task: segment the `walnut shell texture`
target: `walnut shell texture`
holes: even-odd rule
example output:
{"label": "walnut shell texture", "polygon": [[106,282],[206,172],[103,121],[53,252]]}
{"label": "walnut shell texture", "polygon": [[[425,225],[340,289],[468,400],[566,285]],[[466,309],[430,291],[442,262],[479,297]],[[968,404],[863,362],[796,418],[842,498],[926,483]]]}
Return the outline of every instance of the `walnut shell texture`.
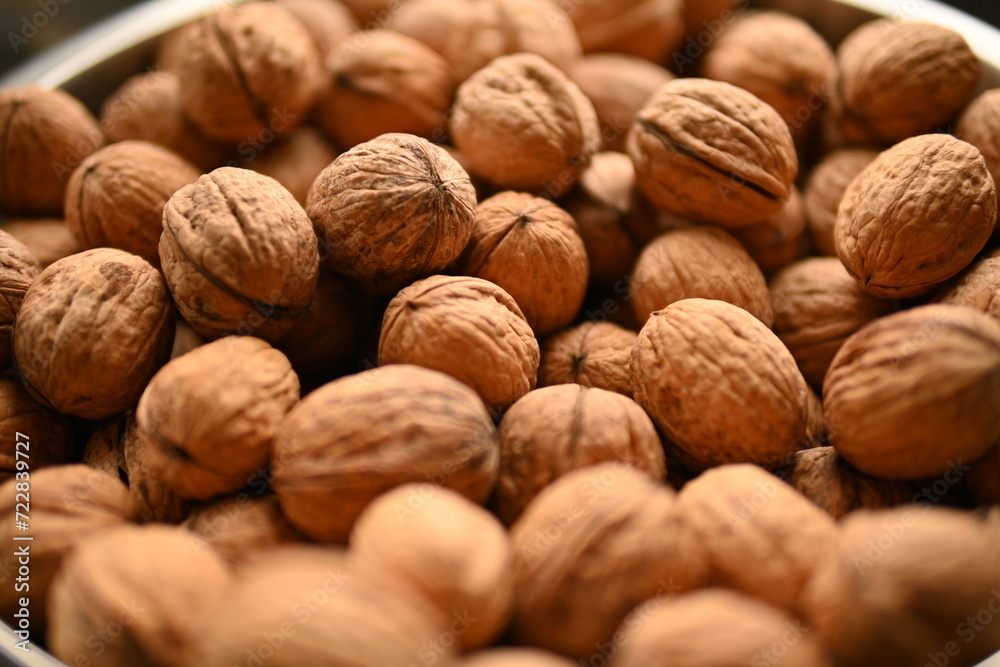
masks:
{"label": "walnut shell texture", "polygon": [[836,256],[835,228],[838,209],[843,196],[851,182],[878,156],[878,152],[872,149],[856,147],[833,150],[823,157],[810,172],[804,192],[804,201],[808,223],[813,242],[820,255]]}
{"label": "walnut shell texture", "polygon": [[41,270],[38,262],[28,247],[7,231],[0,230],[0,293],[3,297],[0,301],[0,368],[7,368],[12,360],[11,342],[15,321],[29,287]]}
{"label": "walnut shell texture", "polygon": [[244,492],[237,495],[218,500],[194,509],[184,522],[183,526],[202,539],[231,564],[237,564],[251,556],[256,557],[262,552],[281,544],[301,542],[305,539],[282,515],[277,497],[271,494],[261,495],[250,492]]}
{"label": "walnut shell texture", "polygon": [[621,0],[613,3],[602,0],[581,0],[571,5],[568,13],[580,37],[581,44],[585,52],[616,52],[629,54],[654,62],[664,61],[685,35],[681,0]]}
{"label": "walnut shell texture", "polygon": [[551,336],[543,343],[538,374],[538,385],[545,386],[570,383],[612,391],[632,398],[631,376],[629,370],[630,357],[637,338],[637,333],[610,322],[596,322],[590,321]]}
{"label": "walnut shell texture", "polygon": [[936,298],[937,302],[973,307],[996,319],[1000,320],[1000,255],[984,258],[974,263],[941,293]]}
{"label": "walnut shell texture", "polygon": [[1000,178],[1000,89],[990,89],[977,96],[966,108],[956,122],[954,130],[956,137],[973,145],[980,151],[995,182]]}
{"label": "walnut shell texture", "polygon": [[[34,471],[50,466],[69,463],[73,454],[73,438],[69,421],[63,416],[45,407],[33,398],[16,378],[0,376],[0,482],[12,478],[19,469]],[[23,444],[19,446],[18,442],[28,442],[28,452]],[[24,434],[28,436],[27,440],[17,435]],[[17,461],[22,461],[20,468]]]}

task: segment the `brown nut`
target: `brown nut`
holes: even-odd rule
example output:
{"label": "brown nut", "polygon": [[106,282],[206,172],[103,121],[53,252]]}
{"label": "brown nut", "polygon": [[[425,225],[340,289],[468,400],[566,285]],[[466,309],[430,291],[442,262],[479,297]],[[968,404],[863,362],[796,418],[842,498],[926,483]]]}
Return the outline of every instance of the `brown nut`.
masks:
{"label": "brown nut", "polygon": [[780,468],[806,439],[809,389],[788,350],[771,331],[745,310],[724,302],[699,299],[685,299],[654,313],[640,333],[630,363],[636,401],[644,407],[667,438],[667,450],[694,471],[726,463],[755,463],[767,468]]}
{"label": "brown nut", "polygon": [[[469,387],[441,373],[409,365],[391,365],[336,380],[309,394],[291,411],[275,441],[272,457],[274,466],[272,485],[290,522],[312,540],[345,543],[353,524],[367,505],[380,494],[403,483],[425,481],[448,487],[476,502],[484,502],[492,490],[496,477],[499,454],[494,426],[482,402]],[[365,415],[365,425],[359,425],[356,415]]]}
{"label": "brown nut", "polygon": [[299,381],[286,357],[262,340],[247,336],[231,336],[202,346],[168,363],[151,379],[138,404],[136,419],[140,435],[147,440],[148,463],[154,475],[161,478],[182,497],[201,499],[238,491],[266,472],[272,446],[288,413],[299,400]]}
{"label": "brown nut", "polygon": [[449,121],[449,132],[455,145],[467,158],[473,172],[501,188],[531,191],[544,190],[551,198],[567,193],[602,144],[597,116],[592,103],[569,77],[541,56],[525,53],[498,58],[466,79],[459,87]]}
{"label": "brown nut", "polygon": [[31,397],[22,384],[14,378],[0,375],[0,482],[13,478],[19,472],[34,472],[45,467],[69,463],[73,455],[73,438],[69,422],[64,416],[50,410]]}
{"label": "brown nut", "polygon": [[637,334],[614,323],[590,321],[554,335],[544,342],[541,349],[541,361],[538,373],[538,386],[546,386],[569,383],[613,391],[632,398],[632,389],[629,368],[631,353],[637,339]]}
{"label": "brown nut", "polygon": [[34,257],[41,269],[46,268],[57,260],[82,251],[63,220],[59,219],[25,219],[21,220],[11,220],[0,222],[0,229],[13,237],[26,246],[31,256]]}
{"label": "brown nut", "polygon": [[316,237],[307,215],[291,194],[274,179],[245,169],[223,167],[200,177],[195,183],[182,188],[169,199],[163,213],[163,232],[159,248],[163,272],[180,313],[201,335],[215,339],[232,333],[251,334],[272,342],[285,333],[313,298],[320,262]]}
{"label": "brown nut", "polygon": [[837,253],[847,269],[862,285],[866,291],[876,296],[905,298],[922,294],[964,269],[983,248],[993,232],[997,215],[996,187],[982,156],[976,148],[949,135],[934,134],[910,138],[881,153],[849,186],[840,204],[835,230]]}
{"label": "brown nut", "polygon": [[804,191],[804,203],[810,232],[813,242],[820,255],[836,256],[835,229],[838,209],[844,194],[851,183],[878,155],[877,151],[865,148],[841,148],[828,153],[811,171]]}
{"label": "brown nut", "polygon": [[301,542],[305,539],[282,515],[277,497],[271,494],[261,495],[259,489],[218,500],[194,509],[184,522],[183,526],[202,539],[231,565],[235,565],[248,559],[258,557],[261,553],[278,545]]}
{"label": "brown nut", "polygon": [[630,54],[654,62],[661,62],[671,53],[684,36],[683,10],[681,0],[618,0],[614,2],[603,0],[579,0],[568,6],[568,13],[578,32],[583,50],[587,52],[616,52]]}
{"label": "brown nut", "polygon": [[781,269],[805,255],[807,251],[806,218],[802,197],[795,188],[790,197],[777,213],[754,225],[732,230],[732,234],[744,247],[765,276],[769,277]]}
{"label": "brown nut", "polygon": [[[687,45],[699,38],[704,40],[717,35],[728,25],[738,18],[747,6],[745,0],[702,0],[698,2],[683,2],[684,18],[688,39],[684,44]],[[693,63],[692,57],[700,55],[702,51],[697,51],[693,55],[688,52],[684,54],[675,53],[673,59],[675,68],[683,73],[685,65]]]}
{"label": "brown nut", "polygon": [[500,460],[499,476],[492,503],[501,519],[509,525],[515,521],[534,498],[546,487],[570,471],[600,463],[615,461],[635,467],[661,483],[667,475],[664,450],[652,421],[634,401],[617,393],[573,384],[561,384],[532,391],[517,401],[505,414],[499,428]]}
{"label": "brown nut", "polygon": [[325,58],[354,33],[359,27],[355,17],[345,3],[328,0],[277,0],[278,4],[286,8],[299,19],[309,32],[321,56]]}
{"label": "brown nut", "polygon": [[319,174],[339,155],[338,151],[318,129],[307,126],[298,128],[285,138],[272,144],[259,154],[255,152],[248,154],[246,164],[248,168],[271,177],[283,185],[304,208],[306,204],[309,190]]}
{"label": "brown nut", "polygon": [[967,106],[955,124],[954,133],[956,137],[971,144],[979,149],[995,182],[1000,178],[1000,88],[995,88],[983,92]]}
{"label": "brown nut", "polygon": [[732,227],[751,225],[778,211],[791,194],[799,166],[789,128],[777,111],[750,93],[726,83],[704,79],[677,79],[662,86],[637,115],[627,141],[627,149],[636,166],[637,185],[659,209],[697,220]]}
{"label": "brown nut", "polygon": [[466,172],[445,150],[421,138],[405,134],[386,134],[343,153],[318,176],[309,193],[306,209],[316,228],[330,268],[358,280],[376,292],[393,292],[416,280],[441,271],[459,256],[471,236],[474,223],[476,195]]}
{"label": "brown nut", "polygon": [[1000,444],[991,450],[987,455],[972,465],[967,478],[967,485],[974,501],[980,504],[995,504],[1000,506]]}
{"label": "brown nut", "polygon": [[0,209],[14,215],[60,215],[63,208],[67,178],[86,157],[103,145],[103,137],[94,117],[78,100],[64,92],[29,86],[0,90],[0,156]]}
{"label": "brown nut", "polygon": [[12,358],[11,344],[14,326],[17,316],[30,285],[39,274],[41,269],[39,264],[28,247],[8,232],[0,230],[0,287],[3,297],[0,307],[0,368],[6,368],[11,364]]}
{"label": "brown nut", "polygon": [[110,416],[134,406],[150,378],[169,357],[174,331],[174,310],[166,284],[158,271],[142,258],[119,250],[98,248],[59,260],[42,272],[28,290],[14,326],[13,351],[16,369],[32,396],[56,410],[88,419],[98,419]]}
{"label": "brown nut", "polygon": [[1000,255],[993,255],[975,262],[941,293],[937,296],[936,300],[942,303],[967,306],[975,308],[996,319],[1000,320]]}
{"label": "brown nut", "polygon": [[414,364],[446,373],[472,387],[491,409],[504,409],[535,387],[540,354],[537,341],[517,304],[503,289],[486,280],[464,277],[432,276],[400,291],[387,307],[383,317],[378,349],[379,364]]}
{"label": "brown nut", "polygon": [[971,308],[944,304],[919,307],[878,319],[847,339],[833,360],[824,383],[824,404],[831,441],[840,455],[861,471],[884,479],[915,479],[943,474],[953,462],[970,462],[986,454],[1000,439],[1000,322]]}

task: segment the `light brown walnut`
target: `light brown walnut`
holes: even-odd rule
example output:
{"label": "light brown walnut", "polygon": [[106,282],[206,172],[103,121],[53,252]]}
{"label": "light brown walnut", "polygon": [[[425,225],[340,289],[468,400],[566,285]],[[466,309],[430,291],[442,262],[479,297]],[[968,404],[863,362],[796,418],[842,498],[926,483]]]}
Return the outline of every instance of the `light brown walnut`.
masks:
{"label": "light brown walnut", "polygon": [[41,269],[46,268],[57,260],[82,251],[63,219],[44,218],[42,219],[17,219],[0,222],[0,230],[9,234],[26,246],[29,252],[37,261]]}
{"label": "light brown walnut", "polygon": [[538,385],[543,386],[571,383],[612,391],[632,398],[632,388],[629,367],[631,353],[637,339],[637,333],[610,322],[589,321],[553,335],[544,342],[541,349],[541,361],[538,373]]}
{"label": "light brown walnut", "polygon": [[765,276],[769,277],[806,254],[808,245],[806,216],[802,197],[796,189],[778,212],[770,216],[763,221],[752,226],[733,229],[732,234],[745,248]]}
{"label": "light brown walnut", "polygon": [[1000,321],[1000,255],[992,255],[973,263],[940,293],[935,300],[942,303],[969,306],[975,308]]}
{"label": "light brown walnut", "polygon": [[290,135],[267,146],[263,152],[251,154],[252,158],[245,163],[247,167],[274,179],[284,186],[302,206],[306,205],[309,190],[318,176],[340,153],[318,128],[307,126],[296,128]]}
{"label": "light brown walnut", "polygon": [[845,192],[853,180],[878,156],[878,152],[872,149],[853,147],[833,150],[823,157],[810,173],[804,192],[804,203],[811,237],[819,254],[829,256],[837,256],[834,232],[839,206]]}
{"label": "light brown walnut", "polygon": [[584,52],[613,52],[630,54],[652,62],[664,62],[684,36],[683,4],[680,0],[574,0],[567,11],[577,30]]}

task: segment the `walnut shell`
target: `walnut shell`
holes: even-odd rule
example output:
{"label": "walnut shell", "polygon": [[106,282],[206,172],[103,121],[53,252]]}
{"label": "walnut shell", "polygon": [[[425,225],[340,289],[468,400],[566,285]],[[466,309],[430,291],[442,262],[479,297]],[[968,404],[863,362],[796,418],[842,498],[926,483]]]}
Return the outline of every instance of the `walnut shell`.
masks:
{"label": "walnut shell", "polygon": [[511,635],[518,644],[546,648],[576,659],[589,657],[597,644],[609,641],[620,623],[633,608],[649,598],[661,599],[704,585],[707,573],[704,551],[677,506],[673,492],[632,467],[617,463],[607,463],[571,472],[544,489],[510,530],[515,547],[515,611]]}
{"label": "walnut shell", "polygon": [[541,56],[526,53],[498,58],[472,75],[459,86],[449,121],[449,132],[455,145],[467,158],[473,172],[501,188],[532,191],[543,190],[553,198],[567,192],[601,146],[599,123],[592,103],[569,77]]}
{"label": "walnut shell", "polygon": [[201,335],[215,339],[232,333],[251,334],[272,342],[282,336],[308,305],[315,291],[319,262],[316,234],[305,212],[289,192],[274,179],[245,169],[224,167],[202,176],[193,184],[181,188],[168,201],[163,212],[163,232],[159,248],[164,275],[181,314]]}
{"label": "walnut shell", "polygon": [[751,225],[778,211],[790,195],[798,169],[798,162],[789,128],[777,111],[751,93],[726,83],[704,79],[678,79],[663,85],[637,115],[627,141],[627,149],[635,164],[638,187],[657,207],[675,214],[728,227]]}
{"label": "walnut shell", "polygon": [[605,0],[575,0],[567,12],[574,24],[585,52],[617,52],[629,54],[654,62],[664,61],[684,37],[683,9],[681,0],[618,0],[612,3]]}
{"label": "walnut shell", "polygon": [[169,356],[174,332],[174,310],[166,284],[158,271],[142,258],[119,250],[98,248],[59,260],[43,271],[28,290],[14,326],[13,351],[17,371],[33,397],[56,410],[88,419],[105,418],[134,406],[148,381]]}
{"label": "walnut shell", "polygon": [[726,231],[715,226],[681,228],[661,235],[644,248],[633,270],[631,285],[632,305],[639,323],[645,323],[650,314],[680,300],[690,298],[717,299],[742,308],[770,327],[775,317],[765,279],[760,269],[741,244]]}
{"label": "walnut shell", "polygon": [[83,251],[62,219],[23,219],[21,220],[11,220],[0,222],[0,230],[6,232],[26,246],[32,258],[33,256],[42,270],[58,260]]}
{"label": "walnut shell", "polygon": [[1000,507],[1000,444],[991,450],[987,455],[972,465],[967,478],[967,485],[974,501],[980,504],[994,504]]}
{"label": "walnut shell", "polygon": [[327,0],[277,0],[278,4],[286,8],[299,19],[310,34],[321,56],[325,58],[354,33],[359,27],[355,16],[344,2]]}
{"label": "walnut shell", "polygon": [[189,515],[182,525],[202,539],[228,562],[234,565],[281,544],[301,542],[305,539],[282,515],[277,497],[271,494],[261,495],[261,489],[254,489],[250,492],[245,492],[197,507]]}
{"label": "walnut shell", "polygon": [[21,383],[15,378],[0,376],[0,482],[13,478],[18,471],[34,472],[48,466],[70,463],[73,455],[73,436],[69,421],[62,415],[50,410],[31,397]]}
{"label": "walnut shell", "polygon": [[62,91],[30,86],[10,88],[0,91],[0,156],[0,209],[13,215],[60,215],[63,209],[67,178],[86,157],[103,145],[103,137],[94,117],[78,100]]}
{"label": "walnut shell", "polygon": [[968,265],[985,245],[993,231],[997,215],[996,187],[977,148],[948,135],[933,134],[910,138],[881,153],[849,186],[840,204],[835,230],[837,253],[850,273],[861,282],[864,289],[877,296],[906,298],[919,295],[955,275]]}
{"label": "walnut shell", "polygon": [[980,151],[995,182],[1000,178],[1000,88],[994,88],[983,92],[967,106],[955,124],[954,133],[956,137],[973,145]]}
{"label": "walnut shell", "polygon": [[6,368],[11,364],[12,358],[11,343],[15,321],[29,287],[42,269],[28,247],[8,232],[0,230],[0,289],[3,297],[0,303],[0,368]]}
{"label": "walnut shell", "polygon": [[779,211],[761,222],[751,226],[733,229],[732,234],[744,247],[765,276],[769,277],[781,269],[805,255],[807,251],[806,218],[803,201],[797,189],[793,189],[792,194]]}
{"label": "walnut shell", "polygon": [[500,460],[499,475],[492,502],[500,518],[509,525],[518,518],[533,499],[546,487],[570,471],[600,463],[616,461],[633,466],[660,482],[667,477],[664,450],[652,421],[634,401],[617,393],[573,384],[562,384],[532,391],[517,401],[505,414],[499,428]]}
{"label": "walnut shell", "polygon": [[168,363],[153,377],[138,404],[136,420],[141,435],[151,441],[147,452],[152,471],[183,497],[201,499],[238,491],[266,471],[273,442],[281,429],[286,416],[299,399],[299,381],[286,357],[262,340],[247,336],[232,336],[204,345]]}
{"label": "walnut shell", "polygon": [[967,306],[929,305],[883,317],[861,329],[844,343],[832,363],[824,383],[825,410],[831,441],[840,455],[861,471],[884,479],[913,479],[940,475],[954,462],[972,461],[986,454],[1000,439],[1000,323]]}
{"label": "walnut shell", "polygon": [[851,183],[879,154],[876,150],[852,147],[833,150],[823,157],[810,173],[804,192],[804,203],[809,229],[813,242],[820,254],[831,256],[837,255],[834,233],[839,206],[844,194]]}
{"label": "walnut shell", "polygon": [[[745,0],[700,0],[696,2],[683,2],[685,26],[689,39],[685,44],[689,44],[691,40],[699,37],[705,39],[707,35],[719,35],[726,26],[734,22],[746,8],[747,4]],[[692,61],[679,60],[675,52],[674,59],[675,66],[683,72],[682,65]]]}
{"label": "walnut shell", "polygon": [[546,386],[569,383],[613,391],[632,398],[631,376],[629,369],[630,357],[637,338],[637,333],[610,322],[596,322],[590,321],[554,335],[544,342],[541,349],[541,361],[538,373],[538,386]]}
{"label": "walnut shell", "polygon": [[469,654],[465,659],[457,663],[457,667],[572,667],[575,663],[565,658],[540,649],[516,647],[496,648]]}
{"label": "walnut shell", "polygon": [[568,326],[575,318],[581,307],[588,286],[589,266],[586,248],[573,218],[564,210],[550,201],[530,194],[506,191],[482,201],[476,209],[475,228],[458,264],[459,272],[493,282],[513,297],[529,324],[539,337]]}
{"label": "walnut shell", "polygon": [[307,126],[298,128],[285,138],[270,145],[261,153],[252,152],[252,158],[247,161],[247,167],[271,177],[283,185],[304,208],[306,204],[309,190],[319,174],[339,155],[338,151],[318,129]]}
{"label": "walnut shell", "polygon": [[491,409],[505,408],[535,387],[540,354],[538,343],[517,304],[503,289],[486,280],[464,277],[432,276],[403,289],[389,304],[384,313],[378,347],[378,360],[381,365],[401,363],[414,364],[446,373],[472,387]]}
{"label": "walnut shell", "polygon": [[942,303],[967,306],[975,308],[996,319],[1000,320],[1000,255],[984,258],[970,265],[968,269],[959,275],[956,280],[937,296],[936,300]]}
{"label": "walnut shell", "polygon": [[307,211],[316,227],[329,267],[357,280],[376,292],[393,292],[415,280],[441,271],[459,256],[471,236],[474,223],[476,195],[466,172],[445,150],[421,138],[404,134],[387,134],[355,147],[341,155],[318,176],[308,196]]}
{"label": "walnut shell", "polygon": [[470,619],[471,623],[455,638],[458,646],[466,650],[494,643],[509,621],[513,604],[513,549],[504,527],[490,514],[457,493],[428,483],[403,485],[380,496],[361,513],[350,534],[351,555],[358,567],[366,569],[376,578],[385,570],[416,588],[435,604],[443,616],[449,619]]}
{"label": "walnut shell", "polygon": [[[409,365],[392,365],[336,380],[309,394],[290,412],[273,447],[274,472],[272,486],[289,521],[312,540],[344,543],[355,520],[374,498],[391,488],[407,482],[428,481],[454,490],[476,502],[485,502],[495,482],[499,455],[494,426],[483,404],[470,388],[441,373]],[[359,429],[355,416],[365,414],[365,427]]]}
{"label": "walnut shell", "polygon": [[636,401],[644,407],[668,439],[667,450],[693,471],[726,463],[753,462],[767,468],[781,467],[806,438],[809,389],[788,350],[772,332],[746,311],[725,302],[685,298],[652,315],[640,334],[631,358],[631,371]]}

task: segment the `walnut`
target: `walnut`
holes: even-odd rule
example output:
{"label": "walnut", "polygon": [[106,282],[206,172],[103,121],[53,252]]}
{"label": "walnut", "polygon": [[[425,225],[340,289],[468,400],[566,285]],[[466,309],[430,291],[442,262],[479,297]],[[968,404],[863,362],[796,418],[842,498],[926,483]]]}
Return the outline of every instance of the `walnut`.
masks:
{"label": "walnut", "polygon": [[789,266],[776,275],[770,283],[770,292],[775,311],[774,332],[789,349],[805,379],[814,387],[820,388],[832,360],[846,339],[867,324],[898,309],[898,303],[877,298],[865,292],[844,268],[836,257],[804,259]]}
{"label": "walnut", "polygon": [[981,504],[994,504],[1000,507],[1000,443],[974,464],[968,474],[967,485],[974,501]]}
{"label": "walnut", "polygon": [[[47,636],[48,647],[57,658],[74,662],[100,660],[100,664],[118,667],[137,665],[171,666],[188,664],[188,650],[202,630],[197,615],[230,592],[232,578],[220,556],[189,531],[177,527],[150,526],[118,528],[87,539],[68,556],[51,586],[50,599],[51,627]],[[95,629],[118,628],[117,635],[96,633]]]}
{"label": "walnut", "polygon": [[0,306],[0,368],[7,368],[12,362],[11,342],[14,325],[27,291],[32,282],[40,272],[39,264],[28,247],[7,232],[0,230],[0,289],[3,297]]}
{"label": "walnut", "polygon": [[13,215],[60,215],[63,209],[67,178],[83,159],[103,145],[103,137],[94,117],[78,100],[64,92],[31,86],[10,88],[0,91],[0,155],[0,209]]}
{"label": "walnut", "polygon": [[667,58],[684,36],[683,10],[681,0],[618,0],[614,2],[603,0],[574,0],[567,12],[574,24],[585,52],[620,52],[640,57],[648,61],[659,62]]}
{"label": "walnut", "polygon": [[1000,412],[995,408],[1000,397],[1000,322],[968,307],[951,305],[924,306],[880,318],[846,340],[833,361],[823,384],[824,403],[831,442],[841,456],[861,471],[885,479],[913,479],[943,474],[954,461],[972,461],[984,455],[1000,440]]}
{"label": "walnut", "polygon": [[768,468],[778,468],[805,441],[808,418],[808,387],[793,358],[778,337],[745,310],[724,302],[701,299],[684,299],[654,313],[640,333],[630,363],[636,401],[644,407],[667,438],[667,450],[693,471],[726,463],[755,463]]}
{"label": "walnut", "polygon": [[50,410],[31,397],[20,382],[13,378],[0,375],[0,482],[13,478],[18,471],[34,472],[48,466],[70,463],[73,455],[73,437],[69,421],[63,416]]}
{"label": "walnut", "polygon": [[499,428],[500,467],[497,485],[492,501],[499,517],[508,525],[514,522],[541,491],[560,477],[573,470],[605,462],[617,461],[635,467],[661,483],[666,477],[664,450],[652,421],[634,401],[617,393],[573,384],[561,384],[532,391],[517,401],[505,414]]}
{"label": "walnut", "polygon": [[526,53],[498,58],[465,80],[458,89],[449,121],[449,132],[456,147],[465,154],[474,172],[501,188],[536,191],[543,190],[551,197],[566,193],[601,146],[600,128],[593,105],[576,84],[554,65],[540,56]]}
{"label": "walnut", "polygon": [[214,496],[238,491],[266,471],[272,445],[286,416],[299,399],[299,382],[287,358],[261,339],[233,335],[202,346],[168,363],[153,377],[138,404],[136,419],[140,435],[149,441],[146,453],[151,471],[182,497],[205,500]]}
{"label": "walnut", "polygon": [[[445,486],[478,503],[487,500],[495,481],[499,455],[494,426],[482,402],[469,387],[441,373],[408,365],[392,365],[333,381],[308,395],[288,415],[275,442],[272,455],[274,470],[272,485],[290,522],[312,540],[344,544],[356,519],[373,498],[402,483],[425,481]],[[365,428],[358,428],[356,415],[365,414]]]}
{"label": "walnut", "polygon": [[182,525],[198,536],[230,563],[234,565],[277,545],[304,541],[302,535],[288,523],[281,512],[277,497],[271,494],[261,495],[259,489],[256,496],[244,491],[235,496],[224,498],[195,508]]}
{"label": "walnut", "polygon": [[481,202],[477,208],[472,236],[458,264],[459,272],[491,281],[502,288],[516,301],[527,321],[537,335],[542,336],[565,327],[574,320],[581,307],[588,286],[589,266],[586,249],[573,217],[551,201],[524,193],[505,191]]}
{"label": "walnut", "polygon": [[[661,66],[642,58],[621,53],[593,53],[574,62],[568,73],[572,79],[592,102],[601,125],[601,134],[606,149],[612,151],[625,151],[625,137],[634,117],[656,90],[675,77]],[[674,0],[667,0],[668,5]]]}
{"label": "walnut", "polygon": [[638,186],[657,207],[675,214],[728,227],[750,226],[778,211],[791,194],[798,167],[794,145],[787,125],[777,111],[750,93],[726,83],[704,79],[677,79],[662,86],[637,115],[627,141],[627,149],[635,163]]}
{"label": "walnut", "polygon": [[200,131],[210,138],[233,145],[254,140],[266,141],[287,133],[304,121],[318,94],[322,83],[321,56],[308,30],[290,10],[276,3],[257,2],[243,5],[224,6],[194,23],[185,33],[176,68],[180,89],[181,103],[185,113]]}
{"label": "walnut", "polygon": [[743,246],[726,231],[716,227],[704,226],[679,229],[665,233],[646,246],[634,267],[631,283],[632,306],[638,322],[645,323],[650,314],[682,299],[693,298],[715,299],[736,305],[758,318],[768,328],[775,318],[764,275]]}
{"label": "walnut", "polygon": [[631,376],[629,370],[630,357],[637,338],[637,333],[613,323],[590,321],[554,335],[544,342],[541,349],[541,361],[538,373],[538,385],[543,386],[571,383],[613,391],[632,398]]}
{"label": "walnut", "polygon": [[704,551],[678,508],[673,492],[632,467],[617,463],[607,463],[571,472],[550,485],[535,500],[510,530],[515,548],[515,610],[511,636],[518,644],[546,648],[576,659],[589,657],[596,645],[611,640],[616,628],[633,608],[649,598],[659,599],[702,586],[708,577]]}
{"label": "walnut", "polygon": [[415,280],[441,271],[459,256],[471,236],[475,218],[476,195],[466,172],[445,150],[421,138],[404,134],[387,134],[355,147],[341,155],[318,176],[308,196],[307,210],[316,228],[330,267],[361,282],[376,292],[393,292]]}
{"label": "walnut", "polygon": [[838,148],[825,155],[810,173],[804,192],[804,202],[810,234],[817,249],[821,255],[837,256],[834,233],[838,209],[844,194],[851,182],[878,156],[878,152],[870,148]]}
{"label": "walnut", "polygon": [[513,602],[513,549],[504,527],[489,513],[455,492],[428,483],[403,485],[380,496],[369,505],[358,519],[350,535],[351,554],[358,568],[365,568],[374,578],[387,571],[426,595],[447,619],[467,617],[473,621],[454,641],[464,650],[490,645],[497,639],[510,619]]}
{"label": "walnut", "polygon": [[835,231],[837,253],[850,273],[860,282],[866,291],[877,296],[906,298],[919,295],[956,274],[968,265],[985,245],[993,231],[997,215],[996,189],[982,156],[975,147],[948,135],[934,134],[911,138],[880,154],[848,187],[839,207]]}
{"label": "walnut", "polygon": [[343,2],[328,0],[277,0],[278,4],[286,8],[299,19],[310,34],[321,56],[325,58],[347,39],[359,28],[356,18]]}
{"label": "walnut", "polygon": [[47,218],[39,219],[8,220],[0,222],[0,230],[9,234],[26,246],[30,254],[34,258],[42,269],[46,268],[57,260],[82,251],[63,220]]}
{"label": "walnut", "polygon": [[459,81],[450,63],[429,47],[413,38],[388,30],[361,31],[346,40],[334,51],[326,62],[327,84],[318,104],[317,117],[324,128],[340,145],[353,146],[389,132],[404,132],[439,141],[445,137],[446,113],[451,106]]}
{"label": "walnut", "polygon": [[968,269],[962,273],[938,295],[936,300],[942,303],[969,306],[975,308],[996,319],[1000,320],[1000,255],[994,255],[982,259],[970,265]]}
{"label": "walnut", "polygon": [[735,589],[794,613],[799,611],[802,592],[812,576],[817,564],[833,545],[836,538],[836,525],[832,518],[784,482],[756,465],[741,464],[722,466],[705,472],[683,487],[678,497],[678,509],[692,527],[708,554],[711,583]]}
{"label": "walnut", "polygon": [[272,342],[282,336],[311,301],[318,276],[319,258],[316,236],[307,215],[291,194],[274,179],[243,169],[224,167],[202,176],[193,184],[181,188],[168,200],[163,213],[163,232],[159,248],[163,272],[180,313],[201,334],[211,339],[232,333],[251,334]]}
{"label": "walnut", "polygon": [[317,176],[339,155],[338,151],[320,131],[312,127],[304,126],[298,128],[285,138],[270,145],[262,152],[254,155],[246,164],[248,168],[273,178],[284,186],[302,206],[306,205],[308,193]]}
{"label": "walnut", "polygon": [[505,408],[535,387],[540,353],[537,341],[517,304],[503,289],[486,280],[467,277],[434,276],[417,282],[401,291],[389,304],[384,313],[379,341],[378,358],[380,364],[410,363],[445,372],[473,388],[491,409]]}
{"label": "walnut", "polygon": [[[701,0],[697,2],[683,2],[686,31],[689,37],[688,44],[692,40],[713,38],[720,33],[728,25],[738,18],[747,5],[746,0]],[[677,68],[683,72],[683,67],[693,60],[681,58],[675,53],[673,62]]]}
{"label": "walnut", "polygon": [[751,226],[732,229],[731,233],[744,247],[765,276],[770,276],[805,255],[807,250],[806,230],[807,226],[803,200],[797,189],[793,189],[792,194],[779,211],[761,222]]}
{"label": "walnut", "polygon": [[82,248],[115,247],[138,255],[155,265],[159,264],[158,246],[163,229],[163,208],[169,198],[182,187],[197,180],[200,174],[196,167],[166,148],[145,141],[123,141],[105,147],[88,156],[73,173],[67,186],[65,213],[67,226]]}
{"label": "walnut", "polygon": [[995,182],[1000,180],[1000,88],[995,88],[983,92],[967,106],[955,124],[954,131],[956,137],[973,145],[980,151]]}
{"label": "walnut", "polygon": [[174,331],[174,310],[166,284],[158,271],[142,258],[119,250],[98,248],[59,260],[43,271],[28,290],[15,324],[13,335],[13,352],[16,369],[32,396],[56,410],[88,419],[104,418],[134,406],[150,378],[169,357]]}
{"label": "walnut", "polygon": [[498,648],[472,653],[466,658],[457,664],[461,667],[572,667],[575,663],[565,658],[543,650],[518,647],[508,647],[506,648]]}

